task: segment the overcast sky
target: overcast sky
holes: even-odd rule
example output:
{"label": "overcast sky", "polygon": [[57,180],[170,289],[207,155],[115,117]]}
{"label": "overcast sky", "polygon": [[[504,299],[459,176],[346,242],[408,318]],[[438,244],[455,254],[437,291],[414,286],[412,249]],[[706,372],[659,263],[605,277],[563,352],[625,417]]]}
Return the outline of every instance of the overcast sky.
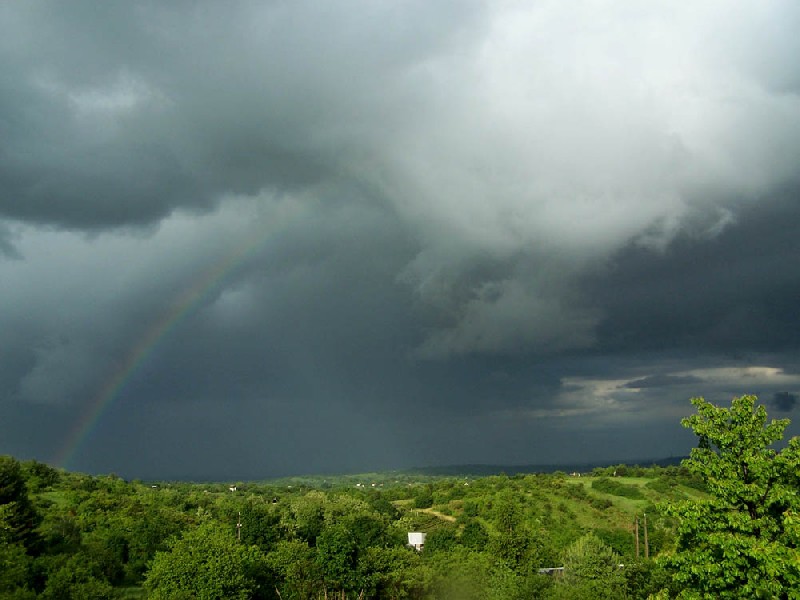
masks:
{"label": "overcast sky", "polygon": [[631,460],[687,454],[695,439],[678,425],[696,395],[725,404],[735,395],[756,393],[775,417],[797,418],[800,384],[800,5],[795,1],[402,1],[293,0],[266,2],[5,2],[0,12],[0,451],[91,472],[146,478],[258,478],[295,473],[357,471],[458,463],[518,464]]}

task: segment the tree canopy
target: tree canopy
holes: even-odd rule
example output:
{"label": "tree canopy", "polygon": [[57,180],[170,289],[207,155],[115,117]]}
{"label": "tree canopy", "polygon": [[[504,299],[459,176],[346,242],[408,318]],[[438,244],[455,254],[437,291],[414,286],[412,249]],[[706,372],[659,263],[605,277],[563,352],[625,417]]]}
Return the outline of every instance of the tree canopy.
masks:
{"label": "tree canopy", "polygon": [[257,547],[238,544],[233,534],[215,523],[208,522],[186,532],[180,539],[174,540],[169,551],[156,553],[144,584],[154,599],[196,598],[200,599],[233,598],[244,600],[256,597],[258,582],[254,574],[264,559]]}
{"label": "tree canopy", "polygon": [[782,439],[788,419],[767,421],[767,413],[754,396],[746,395],[732,400],[730,408],[716,406],[700,398],[692,399],[698,413],[682,420],[682,424],[695,432],[699,439],[698,445],[683,464],[706,481],[710,496],[708,500],[684,502],[671,508],[671,513],[679,518],[677,552],[664,563],[673,572],[675,580],[683,589],[681,598],[800,598],[800,529],[797,524],[800,511],[800,439],[794,437],[780,452],[771,446]]}

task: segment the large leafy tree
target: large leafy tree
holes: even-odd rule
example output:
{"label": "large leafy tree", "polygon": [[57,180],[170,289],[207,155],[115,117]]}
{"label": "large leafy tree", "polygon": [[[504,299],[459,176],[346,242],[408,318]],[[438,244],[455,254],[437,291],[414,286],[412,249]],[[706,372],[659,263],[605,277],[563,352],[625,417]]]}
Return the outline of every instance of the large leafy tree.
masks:
{"label": "large leafy tree", "polygon": [[170,551],[156,553],[144,584],[149,592],[149,597],[155,600],[163,599],[195,598],[201,600],[224,598],[244,600],[261,597],[259,587],[259,576],[264,570],[264,559],[258,548],[237,543],[233,533],[211,522],[207,522],[187,532],[172,543]]}
{"label": "large leafy tree", "polygon": [[45,589],[38,597],[44,600],[110,600],[117,597],[110,583],[103,578],[100,565],[93,562],[90,557],[83,554],[76,554],[67,558],[61,557],[49,562],[51,569],[48,574]]}
{"label": "large leafy tree", "polygon": [[526,563],[533,559],[532,555],[535,551],[534,540],[524,518],[524,514],[517,495],[510,489],[503,489],[494,499],[493,510],[496,533],[492,536],[490,547],[492,553],[504,560],[509,567],[518,571],[523,571]]}
{"label": "large leafy tree", "polygon": [[677,552],[665,560],[666,565],[674,574],[674,580],[683,588],[681,598],[800,598],[800,522],[800,439],[794,437],[780,452],[771,447],[783,437],[788,419],[767,421],[766,409],[758,404],[755,395],[733,398],[731,408],[715,406],[701,398],[692,399],[698,413],[682,420],[682,425],[694,430],[700,442],[684,463],[689,470],[705,479],[710,495],[708,500],[683,503],[672,508],[671,513],[679,519]]}
{"label": "large leafy tree", "polygon": [[317,591],[324,588],[322,572],[316,557],[317,549],[300,540],[281,540],[267,556],[267,564],[278,580],[276,586],[279,597],[285,600],[314,600],[319,597]]}
{"label": "large leafy tree", "polygon": [[564,573],[552,591],[550,597],[554,599],[587,600],[618,600],[626,597],[626,589],[624,573],[620,567],[620,556],[593,534],[587,534],[570,545],[563,554]]}
{"label": "large leafy tree", "polygon": [[12,542],[20,542],[30,551],[38,543],[38,536],[35,530],[40,520],[29,498],[24,474],[20,464],[17,460],[9,456],[0,456],[0,506],[3,510],[0,524]]}
{"label": "large leafy tree", "polygon": [[[22,593],[28,584],[30,566],[32,561],[31,557],[27,554],[24,547],[21,543],[13,541],[13,531],[6,521],[6,517],[10,512],[13,504],[2,504],[0,508],[0,598],[15,597],[25,597]],[[13,596],[16,592],[19,596]]]}

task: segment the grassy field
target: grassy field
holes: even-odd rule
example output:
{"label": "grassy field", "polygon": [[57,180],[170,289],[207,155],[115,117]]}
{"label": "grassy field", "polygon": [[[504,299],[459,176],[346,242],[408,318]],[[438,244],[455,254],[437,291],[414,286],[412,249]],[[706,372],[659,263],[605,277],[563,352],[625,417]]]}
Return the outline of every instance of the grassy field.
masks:
{"label": "grassy field", "polygon": [[638,517],[641,528],[646,513],[648,522],[652,551],[669,547],[674,523],[662,514],[662,507],[672,502],[705,497],[704,493],[683,483],[679,478],[656,475],[652,477],[552,476],[527,475],[510,477],[500,476],[472,480],[467,487],[462,480],[443,479],[433,485],[435,502],[430,509],[416,509],[412,498],[392,502],[415,530],[432,531],[441,528],[455,528],[460,531],[472,519],[477,519],[491,532],[499,493],[503,490],[510,490],[532,535],[547,535],[556,548],[562,548],[587,532],[594,532],[621,553],[630,556],[635,552],[634,522]]}

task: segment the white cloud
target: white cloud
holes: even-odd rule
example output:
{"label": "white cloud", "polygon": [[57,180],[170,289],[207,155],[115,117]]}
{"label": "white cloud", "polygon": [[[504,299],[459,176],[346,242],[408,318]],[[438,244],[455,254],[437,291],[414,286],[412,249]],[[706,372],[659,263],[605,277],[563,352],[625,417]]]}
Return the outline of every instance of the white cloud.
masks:
{"label": "white cloud", "polygon": [[[734,18],[743,37],[749,20],[764,28],[782,20],[785,4],[748,5],[713,2],[676,6],[671,3],[507,3],[492,5],[486,33],[472,53],[445,57],[430,67],[435,74],[428,96],[437,98],[435,118],[410,119],[399,138],[377,152],[377,160],[386,160],[383,171],[396,179],[389,192],[398,209],[417,229],[425,247],[404,276],[424,298],[437,303],[468,265],[486,255],[511,262],[523,255],[535,277],[522,281],[477,281],[473,296],[458,307],[463,321],[455,328],[433,334],[422,352],[455,353],[511,350],[527,337],[543,348],[554,336],[553,330],[537,326],[559,312],[562,342],[553,348],[583,347],[592,333],[571,334],[586,325],[586,310],[568,296],[569,284],[588,268],[595,268],[630,241],[663,250],[678,232],[713,238],[735,222],[739,202],[756,202],[766,190],[796,179],[796,157],[800,152],[800,102],[798,97],[767,91],[754,73],[743,72],[728,49],[740,42],[718,25]],[[506,301],[483,301],[485,288],[524,291],[498,294]],[[492,335],[483,335],[480,323],[492,323]],[[520,309],[513,316],[508,309],[512,303]],[[543,335],[519,333],[539,329]]]}
{"label": "white cloud", "polygon": [[794,389],[800,388],[800,374],[786,373],[782,368],[767,366],[754,366],[710,368],[687,370],[675,374],[679,376],[694,376],[707,383],[732,387],[736,387],[744,391],[740,393],[751,393],[747,390],[761,389],[765,387],[786,387]]}
{"label": "white cloud", "polygon": [[797,393],[800,388],[800,374],[786,373],[783,368],[759,365],[746,366],[725,366],[678,370],[661,369],[650,373],[636,372],[635,376],[610,378],[602,377],[570,376],[561,379],[561,390],[549,405],[533,408],[522,408],[512,411],[521,418],[534,419],[549,418],[558,419],[584,417],[585,423],[603,426],[612,423],[624,423],[672,418],[675,422],[692,411],[687,400],[695,396],[706,396],[707,400],[723,402],[744,394],[760,393],[762,402],[766,402],[777,392]]}

